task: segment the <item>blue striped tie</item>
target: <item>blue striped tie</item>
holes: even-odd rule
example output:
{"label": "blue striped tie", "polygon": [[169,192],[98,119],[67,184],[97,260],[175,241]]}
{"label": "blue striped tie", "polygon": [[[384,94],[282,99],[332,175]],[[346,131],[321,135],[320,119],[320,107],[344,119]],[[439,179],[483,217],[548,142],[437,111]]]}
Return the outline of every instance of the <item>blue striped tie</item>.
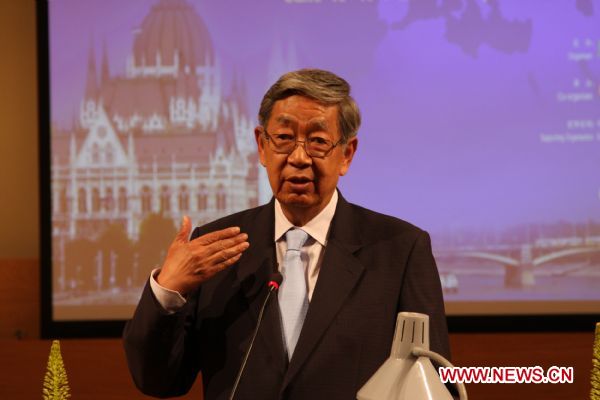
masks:
{"label": "blue striped tie", "polygon": [[284,337],[289,359],[291,358],[297,343],[308,308],[307,285],[305,274],[305,269],[301,257],[301,250],[308,237],[306,232],[297,228],[291,228],[286,234],[287,251],[286,251],[283,263],[282,274],[284,278],[278,293],[279,304],[281,313]]}

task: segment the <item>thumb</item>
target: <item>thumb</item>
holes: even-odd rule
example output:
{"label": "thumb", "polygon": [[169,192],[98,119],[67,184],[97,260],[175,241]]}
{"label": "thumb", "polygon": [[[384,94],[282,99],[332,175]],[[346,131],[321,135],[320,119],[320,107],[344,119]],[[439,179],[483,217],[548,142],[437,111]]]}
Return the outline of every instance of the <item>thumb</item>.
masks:
{"label": "thumb", "polygon": [[176,241],[183,242],[181,243],[186,243],[188,240],[191,230],[191,223],[190,219],[187,215],[183,217],[181,226],[176,236]]}

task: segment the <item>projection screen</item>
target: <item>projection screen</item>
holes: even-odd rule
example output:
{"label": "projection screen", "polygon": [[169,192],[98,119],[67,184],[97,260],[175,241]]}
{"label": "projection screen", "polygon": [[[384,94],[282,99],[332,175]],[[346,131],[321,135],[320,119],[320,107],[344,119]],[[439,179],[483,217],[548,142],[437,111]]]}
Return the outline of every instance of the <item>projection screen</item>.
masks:
{"label": "projection screen", "polygon": [[49,205],[51,259],[42,261],[51,271],[52,320],[57,321],[116,320],[130,317],[152,268],[159,266],[184,214],[190,216],[195,226],[268,201],[272,195],[264,171],[257,160],[253,131],[262,94],[284,72],[305,67],[329,68],[349,81],[362,113],[358,151],[348,175],[340,179],[339,191],[351,202],[409,221],[430,232],[449,315],[588,314],[600,311],[600,1],[439,0],[271,0],[259,1],[207,0],[49,0],[48,5],[50,110]]}

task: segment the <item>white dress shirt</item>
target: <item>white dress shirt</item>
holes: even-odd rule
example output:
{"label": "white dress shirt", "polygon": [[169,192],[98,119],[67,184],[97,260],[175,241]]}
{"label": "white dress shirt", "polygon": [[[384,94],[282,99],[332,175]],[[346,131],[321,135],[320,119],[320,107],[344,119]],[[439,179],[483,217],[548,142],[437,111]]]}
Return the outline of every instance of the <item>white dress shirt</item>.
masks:
{"label": "white dress shirt", "polygon": [[[335,190],[327,206],[316,216],[303,226],[298,228],[303,229],[309,236],[302,249],[304,254],[308,254],[308,260],[303,258],[303,261],[308,263],[306,270],[307,290],[308,298],[310,302],[314,290],[322,263],[323,249],[326,247],[330,225],[336,209],[338,197],[337,190]],[[185,298],[178,292],[166,288],[158,284],[155,277],[161,269],[157,268],[151,272],[150,281],[151,290],[159,303],[169,313],[173,313],[180,309],[186,302]],[[277,199],[275,199],[275,220],[274,241],[276,245],[276,255],[278,265],[280,269],[287,248],[285,240],[285,233],[290,229],[295,227],[285,216],[282,210],[281,205]]]}
{"label": "white dress shirt", "polygon": [[[320,270],[322,262],[323,249],[326,247],[329,229],[331,221],[335,213],[338,197],[336,190],[326,207],[316,216],[303,226],[299,227],[307,233],[309,237],[302,248],[302,254],[308,254],[308,265],[306,265],[306,259],[302,257],[305,266],[308,298],[310,303]],[[280,270],[287,248],[285,238],[285,234],[290,228],[296,227],[284,216],[280,203],[275,199],[275,227],[274,240],[276,244],[276,252],[277,262]]]}

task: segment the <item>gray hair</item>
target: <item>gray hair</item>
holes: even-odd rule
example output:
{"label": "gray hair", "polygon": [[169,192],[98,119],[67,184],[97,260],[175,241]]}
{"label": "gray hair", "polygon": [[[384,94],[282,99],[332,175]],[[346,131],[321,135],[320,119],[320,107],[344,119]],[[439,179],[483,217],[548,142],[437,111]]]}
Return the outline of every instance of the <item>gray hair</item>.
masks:
{"label": "gray hair", "polygon": [[274,104],[278,101],[294,95],[307,97],[325,105],[336,105],[338,109],[338,124],[340,128],[342,144],[346,142],[357,134],[361,121],[359,107],[350,95],[350,85],[342,78],[329,71],[317,69],[302,69],[284,74],[269,88],[262,99],[258,116],[259,122],[264,128],[269,121]]}

